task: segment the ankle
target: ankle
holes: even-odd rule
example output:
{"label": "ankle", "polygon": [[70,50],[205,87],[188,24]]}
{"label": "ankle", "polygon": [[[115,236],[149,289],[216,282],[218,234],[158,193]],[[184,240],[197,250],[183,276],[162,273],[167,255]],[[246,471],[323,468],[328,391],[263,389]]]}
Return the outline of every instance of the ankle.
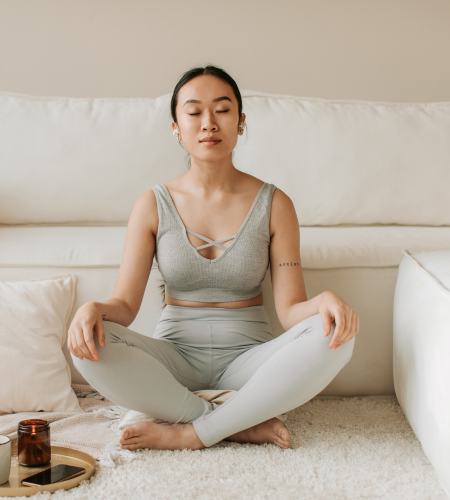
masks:
{"label": "ankle", "polygon": [[192,423],[188,423],[183,425],[182,429],[182,442],[185,447],[193,450],[197,450],[205,448],[205,446],[202,442],[198,436]]}

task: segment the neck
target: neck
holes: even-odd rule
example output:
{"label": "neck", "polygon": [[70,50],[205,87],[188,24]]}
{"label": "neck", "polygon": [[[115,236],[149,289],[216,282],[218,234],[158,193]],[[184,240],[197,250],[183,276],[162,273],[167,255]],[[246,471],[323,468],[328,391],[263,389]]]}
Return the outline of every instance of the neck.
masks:
{"label": "neck", "polygon": [[234,167],[231,161],[231,157],[225,158],[223,160],[211,162],[196,159],[191,156],[191,167],[186,174],[186,179],[193,188],[208,195],[220,191],[234,191],[245,175]]}

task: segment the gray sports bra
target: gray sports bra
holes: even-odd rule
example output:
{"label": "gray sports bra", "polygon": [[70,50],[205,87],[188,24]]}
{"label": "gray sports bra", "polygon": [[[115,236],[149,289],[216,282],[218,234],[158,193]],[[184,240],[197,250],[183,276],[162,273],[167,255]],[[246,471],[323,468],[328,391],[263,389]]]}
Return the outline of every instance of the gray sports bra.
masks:
{"label": "gray sports bra", "polygon": [[[262,284],[269,265],[269,253],[270,237],[269,226],[272,197],[277,186],[265,182],[261,187],[239,231],[234,235],[215,241],[185,227],[166,186],[160,183],[152,188],[156,196],[159,222],[156,241],[155,258],[160,272],[166,284],[165,291],[170,297],[181,300],[204,302],[223,302],[243,300],[253,298],[261,292]],[[201,256],[198,250],[212,246],[212,244],[224,250],[220,256],[211,260]],[[208,243],[195,248],[188,239],[187,232],[195,235]],[[227,248],[220,244],[233,238],[235,239]]]}

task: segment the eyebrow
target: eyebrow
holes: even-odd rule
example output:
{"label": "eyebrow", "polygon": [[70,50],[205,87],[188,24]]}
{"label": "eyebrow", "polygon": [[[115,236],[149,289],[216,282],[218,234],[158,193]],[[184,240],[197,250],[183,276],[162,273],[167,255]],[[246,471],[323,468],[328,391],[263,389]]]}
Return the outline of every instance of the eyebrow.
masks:
{"label": "eyebrow", "polygon": [[[227,100],[231,102],[232,102],[230,98],[226,96],[222,96],[217,98],[216,98],[212,101],[215,102],[221,101],[223,100]],[[184,102],[183,106],[189,103],[201,103],[201,101],[193,99],[191,99]]]}

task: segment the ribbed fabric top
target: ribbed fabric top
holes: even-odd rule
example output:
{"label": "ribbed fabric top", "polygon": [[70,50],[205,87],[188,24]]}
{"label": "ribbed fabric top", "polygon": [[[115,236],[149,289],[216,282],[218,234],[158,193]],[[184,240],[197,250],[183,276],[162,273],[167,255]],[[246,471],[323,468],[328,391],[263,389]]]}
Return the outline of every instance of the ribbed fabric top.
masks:
{"label": "ribbed fabric top", "polygon": [[[204,302],[225,302],[250,299],[258,295],[261,291],[264,278],[269,265],[269,255],[270,235],[269,226],[272,197],[277,186],[265,182],[261,187],[249,211],[238,232],[216,242],[185,227],[167,188],[163,183],[153,187],[157,202],[159,224],[156,242],[155,258],[162,276],[166,283],[166,292],[170,297],[181,300]],[[198,250],[213,245],[225,249],[220,256],[211,260],[201,256]],[[193,247],[187,236],[187,231],[208,242],[198,247]],[[227,248],[220,243],[235,238]]]}

